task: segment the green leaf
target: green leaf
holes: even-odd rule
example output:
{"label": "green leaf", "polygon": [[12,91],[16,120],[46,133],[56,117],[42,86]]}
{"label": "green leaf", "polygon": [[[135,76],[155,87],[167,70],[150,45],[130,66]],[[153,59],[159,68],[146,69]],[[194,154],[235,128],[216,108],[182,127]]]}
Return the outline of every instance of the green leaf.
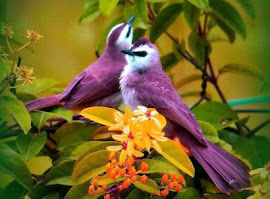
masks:
{"label": "green leaf", "polygon": [[183,6],[184,16],[186,21],[190,28],[194,30],[198,28],[199,21],[200,15],[200,9],[199,9],[188,1],[185,1],[184,5]]}
{"label": "green leaf", "polygon": [[209,5],[209,4],[208,0],[188,0],[188,1],[200,9],[201,9],[205,11],[208,9]]}
{"label": "green leaf", "polygon": [[74,149],[71,154],[71,157],[75,159],[76,159],[85,152],[92,147],[98,144],[100,144],[103,142],[99,141],[90,141],[86,142],[83,142],[85,143],[81,144],[74,148]]}
{"label": "green leaf", "polygon": [[140,170],[140,168],[141,162],[144,162],[148,164],[149,168],[147,171],[141,173],[162,173],[175,174],[179,174],[178,168],[177,170],[174,166],[173,166],[163,161],[161,161],[153,159],[144,159],[141,161],[135,163],[136,170]]}
{"label": "green leaf", "polygon": [[236,0],[236,2],[238,2],[247,13],[250,17],[254,20],[256,16],[256,12],[254,7],[253,0]]}
{"label": "green leaf", "polygon": [[76,122],[72,123],[67,123],[62,126],[56,131],[55,136],[58,146],[59,149],[63,148],[75,143],[82,141],[86,141],[92,138],[92,134],[96,129],[98,127],[91,125],[79,123],[74,123]]}
{"label": "green leaf", "polygon": [[95,144],[89,148],[80,155],[76,161],[74,165],[74,168],[85,158],[90,154],[98,151],[105,150],[107,146],[112,146],[119,145],[119,142],[113,141],[107,141],[105,142],[100,143],[96,144]]}
{"label": "green leaf", "polygon": [[19,93],[23,93],[38,94],[45,91],[57,86],[61,83],[60,82],[56,80],[50,79],[36,79],[31,86],[27,84],[21,87],[17,88],[17,92]]}
{"label": "green leaf", "polygon": [[105,174],[107,175],[99,176],[97,176],[94,178],[98,180],[98,185],[107,184],[107,185],[118,182],[125,180],[127,178],[119,176],[115,179],[110,178],[109,174]]}
{"label": "green leaf", "polygon": [[52,167],[52,159],[48,156],[37,156],[39,157],[35,157],[28,161],[26,163],[31,173],[35,175],[43,175],[48,169]]}
{"label": "green leaf", "polygon": [[[70,189],[69,190],[64,199],[82,199],[83,197],[88,195],[89,182],[86,182],[86,183],[79,185],[74,186]],[[97,196],[96,198],[98,198]]]}
{"label": "green leaf", "polygon": [[[110,153],[110,152],[106,150],[102,150],[102,151],[95,152],[90,154],[77,164],[77,167],[76,165],[72,174],[72,182],[74,182],[74,184],[81,184],[89,180],[93,177],[102,173],[105,172],[105,166],[108,162],[108,157]],[[118,152],[117,155],[117,159],[119,155],[119,153]]]}
{"label": "green leaf", "polygon": [[57,193],[52,193],[42,198],[43,199],[58,199],[59,198],[59,194]]}
{"label": "green leaf", "polygon": [[135,190],[134,188],[126,198],[127,199],[144,199],[149,198],[149,195],[145,192],[144,192],[137,188],[135,188]]}
{"label": "green leaf", "polygon": [[270,159],[270,154],[267,152],[270,151],[270,139],[266,137],[262,136],[255,136],[251,138],[250,139],[244,136],[239,136],[239,137],[233,146],[234,149],[236,153],[240,155],[251,163],[253,169],[254,168],[260,168],[264,166]]}
{"label": "green leaf", "polygon": [[66,161],[64,162],[59,164],[51,168],[45,175],[45,181],[47,184],[48,185],[56,184],[71,185],[71,176],[74,164],[75,161]]}
{"label": "green leaf", "polygon": [[157,183],[153,180],[149,178],[148,178],[146,183],[142,183],[138,181],[132,183],[136,186],[136,187],[143,191],[147,192],[151,194],[158,194],[159,192],[159,187]]}
{"label": "green leaf", "polygon": [[187,188],[181,191],[181,192],[177,194],[175,198],[178,199],[200,199],[202,198],[199,193],[195,188]]}
{"label": "green leaf", "polygon": [[84,143],[84,141],[82,141],[72,144],[69,145],[63,148],[58,149],[60,150],[57,154],[57,158],[55,162],[58,163],[62,163],[64,161],[69,160],[73,160],[78,158],[73,158],[71,155],[71,154],[76,147],[79,146],[79,145]]}
{"label": "green leaf", "polygon": [[1,158],[0,165],[0,171],[7,174],[11,175],[16,181],[24,187],[30,192],[32,192],[33,186],[33,184],[32,177],[28,168],[21,156],[14,151],[5,144],[4,143],[0,143],[0,160]]}
{"label": "green leaf", "polygon": [[250,76],[262,81],[264,80],[264,78],[261,72],[255,67],[253,67],[249,65],[237,64],[228,64],[219,69],[219,74],[226,73],[233,73],[248,76]]}
{"label": "green leaf", "polygon": [[214,143],[218,143],[220,140],[218,136],[217,130],[213,127],[210,123],[202,121],[198,121],[199,124],[201,128],[203,133],[204,133],[206,139],[211,142]]}
{"label": "green leaf", "polygon": [[168,71],[176,65],[179,61],[175,54],[173,53],[169,53],[167,54],[162,57],[161,56],[161,60],[162,66],[164,71]]}
{"label": "green leaf", "polygon": [[205,39],[201,38],[197,32],[196,31],[192,31],[189,36],[188,38],[188,42],[190,50],[191,50],[195,57],[199,65],[204,65],[205,63],[206,47],[209,55],[211,51],[211,47],[209,43]]}
{"label": "green leaf", "polygon": [[29,114],[27,110],[23,104],[18,100],[14,98],[9,96],[5,96],[1,95],[0,98],[0,104],[2,103],[6,108],[13,116],[24,132],[26,134],[28,133],[31,127],[31,119]]}
{"label": "green leaf", "polygon": [[139,10],[137,9],[136,9],[135,5],[132,6],[128,4],[126,4],[124,10],[124,18],[126,21],[130,19],[132,16],[136,16],[133,23],[133,26],[143,29],[147,30],[147,22],[146,24],[140,16]]}
{"label": "green leaf", "polygon": [[133,43],[135,43],[139,38],[143,37],[146,32],[146,30],[144,29],[138,28],[134,30],[133,35]]}
{"label": "green leaf", "polygon": [[123,17],[123,15],[120,15],[120,16],[114,19],[105,29],[101,34],[97,43],[96,49],[100,54],[102,50],[105,45],[106,40],[109,33],[114,26],[120,23],[124,20]]}
{"label": "green leaf", "polygon": [[218,26],[226,35],[231,43],[233,43],[235,40],[235,31],[220,18],[219,16],[214,13],[210,12],[209,15],[214,20]]}
{"label": "green leaf", "polygon": [[150,33],[150,39],[152,43],[156,43],[155,42],[163,32],[167,30],[167,29],[177,18],[181,13],[182,11],[182,4],[176,3],[172,4],[171,4],[163,9],[161,11],[157,16],[154,21],[151,28]]}
{"label": "green leaf", "polygon": [[1,68],[0,73],[0,83],[4,80],[11,71],[11,67],[10,64],[6,63],[3,63],[1,60],[0,62],[0,70]]}
{"label": "green leaf", "polygon": [[22,101],[24,102],[28,102],[36,99],[38,98],[32,94],[26,93],[16,93],[17,98]]}
{"label": "green leaf", "polygon": [[[16,182],[17,181],[13,181],[7,185],[4,189],[0,191],[0,198],[7,199],[23,199],[24,197],[25,192],[25,188],[21,185]],[[3,180],[2,178],[1,180]]]}
{"label": "green leaf", "polygon": [[113,11],[117,4],[119,0],[100,0],[99,7],[101,14],[106,17],[109,17]]}
{"label": "green leaf", "polygon": [[17,146],[20,152],[20,153],[25,160],[29,160],[38,154],[46,143],[47,136],[46,132],[42,132],[42,133],[38,135],[28,134],[27,135],[21,134],[18,135],[16,141]]}
{"label": "green leaf", "polygon": [[194,176],[194,172],[195,172],[193,165],[186,153],[173,141],[169,139],[165,142],[158,142],[159,145],[161,149],[161,152],[159,152],[161,155],[174,165],[181,170],[192,177]]}
{"label": "green leaf", "polygon": [[93,3],[87,6],[84,10],[81,16],[80,15],[79,23],[87,23],[91,22],[97,18],[100,14],[99,9],[99,4],[100,3],[97,2]]}
{"label": "green leaf", "polygon": [[148,9],[146,0],[134,0],[134,5],[135,3],[136,13],[137,11],[138,15],[136,15],[136,17],[139,16],[141,18],[145,25],[149,24],[148,23]]}
{"label": "green leaf", "polygon": [[220,0],[210,0],[210,6],[215,14],[216,14],[229,26],[234,30],[244,39],[246,38],[246,31],[244,23],[239,13],[231,4],[226,1]]}
{"label": "green leaf", "polygon": [[239,120],[239,119],[235,111],[234,111],[227,105],[223,103],[219,102],[215,102],[211,101],[213,102],[207,102],[199,105],[192,110],[197,120],[199,120],[204,121],[209,123],[217,129],[215,130],[220,130],[228,126],[229,126]]}

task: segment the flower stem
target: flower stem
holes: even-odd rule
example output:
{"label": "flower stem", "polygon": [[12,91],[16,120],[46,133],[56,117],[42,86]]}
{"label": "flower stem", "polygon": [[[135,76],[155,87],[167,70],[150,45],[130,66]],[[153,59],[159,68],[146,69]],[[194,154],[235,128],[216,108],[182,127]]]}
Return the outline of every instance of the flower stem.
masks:
{"label": "flower stem", "polygon": [[31,42],[30,41],[28,42],[20,48],[16,50],[18,52],[22,50],[30,44]]}
{"label": "flower stem", "polygon": [[14,54],[14,51],[12,49],[7,36],[6,37],[6,42],[9,49],[12,54]]}

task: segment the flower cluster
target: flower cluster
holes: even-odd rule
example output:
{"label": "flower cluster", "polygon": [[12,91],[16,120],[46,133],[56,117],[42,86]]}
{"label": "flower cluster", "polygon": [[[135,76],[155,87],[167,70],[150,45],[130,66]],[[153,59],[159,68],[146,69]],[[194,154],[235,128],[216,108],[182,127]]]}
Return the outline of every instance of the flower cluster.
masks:
{"label": "flower cluster", "polygon": [[248,197],[247,199],[265,199],[270,198],[270,162],[268,162],[265,166],[264,168],[259,168],[254,170],[250,172],[250,174],[252,177],[251,181],[252,181],[253,186],[247,189],[254,191],[256,193],[253,195]]}
{"label": "flower cluster", "polygon": [[[91,185],[89,187],[88,194],[92,196],[96,194],[107,193],[105,197],[105,199],[107,199],[111,198],[111,194],[113,196],[117,195],[117,192],[121,191],[128,188],[132,183],[137,182],[143,183],[143,184],[147,182],[148,178],[146,175],[138,175],[143,172],[147,171],[149,167],[148,166],[145,162],[141,162],[140,166],[140,170],[136,170],[135,165],[134,167],[135,160],[132,156],[128,157],[126,161],[122,164],[119,164],[115,158],[116,158],[116,153],[112,151],[109,155],[109,161],[107,165],[105,167],[106,170],[105,177],[107,177],[117,182],[118,181],[119,182],[115,188],[107,191],[108,185],[103,183],[101,187],[98,186],[98,176],[91,181]],[[101,178],[104,178],[104,176],[101,176]]]}
{"label": "flower cluster", "polygon": [[44,37],[42,36],[36,31],[31,30],[27,30],[27,34],[26,38],[31,42],[35,42],[41,39],[42,38]]}
{"label": "flower cluster", "polygon": [[166,196],[169,194],[169,191],[180,192],[182,189],[182,184],[184,181],[184,177],[182,175],[178,175],[178,176],[175,174],[170,175],[170,178],[168,174],[164,174],[162,177],[162,181],[163,189],[164,190],[160,191],[160,195],[165,197]]}
{"label": "flower cluster", "polygon": [[17,67],[15,72],[14,72],[17,79],[17,80],[22,81],[22,80],[26,82],[30,85],[32,85],[32,81],[36,79],[37,78],[32,76],[33,74],[33,68],[28,68],[25,66],[19,66],[21,67]]}
{"label": "flower cluster", "polygon": [[3,27],[1,31],[1,34],[7,37],[12,38],[14,34],[13,27],[9,26],[7,27]]}
{"label": "flower cluster", "polygon": [[111,146],[107,147],[107,150],[112,151],[121,151],[119,160],[120,164],[123,164],[127,158],[132,156],[139,157],[143,157],[144,154],[140,151],[144,150],[150,151],[151,148],[153,148],[159,152],[161,151],[158,141],[162,142],[167,141],[167,139],[162,131],[166,124],[166,119],[154,109],[149,109],[145,107],[139,106],[138,109],[133,112],[132,113],[130,107],[127,107],[124,114],[116,112],[115,116],[115,120],[117,123],[109,128],[110,131],[118,131],[122,132],[121,134],[113,135],[112,136],[113,139],[120,142],[122,144],[118,146]]}

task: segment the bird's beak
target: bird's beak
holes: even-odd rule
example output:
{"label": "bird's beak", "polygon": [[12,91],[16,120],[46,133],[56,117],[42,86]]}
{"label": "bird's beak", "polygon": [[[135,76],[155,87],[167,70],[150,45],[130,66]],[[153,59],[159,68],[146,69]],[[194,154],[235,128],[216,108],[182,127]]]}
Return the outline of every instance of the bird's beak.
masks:
{"label": "bird's beak", "polygon": [[119,51],[121,52],[128,55],[133,56],[134,56],[134,54],[132,50],[128,49],[123,49]]}
{"label": "bird's beak", "polygon": [[128,20],[127,24],[130,26],[132,26],[133,22],[135,18],[135,16],[133,16]]}

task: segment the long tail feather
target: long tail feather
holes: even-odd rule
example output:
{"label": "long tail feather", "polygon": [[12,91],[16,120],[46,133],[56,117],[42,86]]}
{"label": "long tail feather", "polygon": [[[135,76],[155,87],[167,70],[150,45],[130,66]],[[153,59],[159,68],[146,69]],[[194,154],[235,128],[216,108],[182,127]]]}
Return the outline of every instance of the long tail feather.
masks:
{"label": "long tail feather", "polygon": [[38,99],[28,102],[25,103],[25,105],[28,111],[32,111],[35,110],[49,107],[54,106],[58,104],[59,104],[59,99],[61,98],[61,94],[57,94],[57,95],[52,96],[40,99]]}

